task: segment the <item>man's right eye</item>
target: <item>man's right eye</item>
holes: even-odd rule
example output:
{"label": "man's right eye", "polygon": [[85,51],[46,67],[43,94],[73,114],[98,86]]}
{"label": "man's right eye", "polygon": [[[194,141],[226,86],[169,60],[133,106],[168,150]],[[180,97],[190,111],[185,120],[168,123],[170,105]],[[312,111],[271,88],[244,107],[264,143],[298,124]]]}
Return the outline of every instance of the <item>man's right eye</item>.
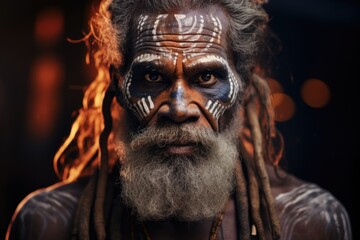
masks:
{"label": "man's right eye", "polygon": [[155,83],[156,82],[161,82],[163,79],[161,75],[156,71],[150,71],[152,72],[148,72],[147,75],[146,73],[144,77],[146,81]]}

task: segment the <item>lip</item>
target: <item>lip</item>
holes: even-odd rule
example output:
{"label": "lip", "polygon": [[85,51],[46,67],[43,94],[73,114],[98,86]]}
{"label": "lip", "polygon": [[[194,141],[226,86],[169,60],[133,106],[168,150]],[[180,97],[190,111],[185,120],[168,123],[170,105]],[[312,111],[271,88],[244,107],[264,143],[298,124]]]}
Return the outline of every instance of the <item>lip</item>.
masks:
{"label": "lip", "polygon": [[171,144],[165,148],[165,150],[168,154],[177,155],[188,155],[193,153],[195,149],[195,144]]}

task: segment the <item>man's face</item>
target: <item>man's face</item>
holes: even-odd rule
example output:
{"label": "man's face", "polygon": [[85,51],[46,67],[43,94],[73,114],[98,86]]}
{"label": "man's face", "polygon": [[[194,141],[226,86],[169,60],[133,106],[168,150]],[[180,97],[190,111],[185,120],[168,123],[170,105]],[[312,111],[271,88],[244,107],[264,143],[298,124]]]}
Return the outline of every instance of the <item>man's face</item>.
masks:
{"label": "man's face", "polygon": [[228,48],[226,34],[228,30],[227,16],[219,7],[211,6],[200,9],[192,10],[175,10],[165,14],[144,13],[135,18],[132,30],[132,55],[122,85],[122,90],[128,107],[140,122],[140,131],[132,133],[131,139],[126,143],[124,156],[119,156],[123,161],[121,171],[122,197],[126,204],[136,211],[141,219],[164,219],[169,217],[190,220],[212,217],[221,211],[228,199],[233,186],[233,171],[238,152],[232,134],[229,130],[219,132],[219,120],[225,111],[233,105],[241,88],[239,78],[235,70],[231,52]]}
{"label": "man's face", "polygon": [[240,81],[235,69],[231,51],[227,47],[228,18],[219,7],[210,6],[202,9],[181,11],[163,14],[144,13],[137,17],[132,29],[132,57],[124,78],[122,89],[128,107],[139,120],[141,127],[154,125],[164,122],[180,124],[192,122],[199,126],[211,128],[215,131],[219,131],[219,119],[235,102],[240,86]]}

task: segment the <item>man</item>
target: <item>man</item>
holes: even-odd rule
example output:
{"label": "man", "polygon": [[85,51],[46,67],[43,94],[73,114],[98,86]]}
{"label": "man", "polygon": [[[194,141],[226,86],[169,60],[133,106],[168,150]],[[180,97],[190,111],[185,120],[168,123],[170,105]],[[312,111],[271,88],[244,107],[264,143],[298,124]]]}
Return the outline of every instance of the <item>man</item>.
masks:
{"label": "man", "polygon": [[281,152],[281,137],[275,132],[268,88],[265,81],[255,73],[266,32],[267,17],[258,2],[221,0],[215,1],[139,0],[104,0],[92,21],[93,33],[100,47],[94,55],[99,74],[85,94],[84,107],[74,124],[70,135],[55,157],[56,169],[65,182],[34,193],[20,203],[8,232],[7,239],[257,239],[309,239],[351,239],[351,232],[346,211],[332,195],[316,186],[290,176],[283,180],[275,175],[270,165],[277,166]]}

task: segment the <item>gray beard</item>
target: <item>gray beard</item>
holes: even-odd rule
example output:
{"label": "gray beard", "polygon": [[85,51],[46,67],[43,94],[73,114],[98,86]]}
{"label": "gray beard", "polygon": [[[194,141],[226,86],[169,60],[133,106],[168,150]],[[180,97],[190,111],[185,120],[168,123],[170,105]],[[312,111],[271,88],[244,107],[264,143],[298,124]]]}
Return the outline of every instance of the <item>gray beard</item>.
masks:
{"label": "gray beard", "polygon": [[[130,143],[125,146],[124,160],[121,168],[120,175],[122,186],[122,199],[126,205],[132,209],[140,220],[160,220],[173,217],[186,221],[194,221],[213,217],[223,209],[233,189],[234,183],[234,167],[238,154],[233,138],[230,133],[216,133],[211,130],[195,127],[178,127],[151,127],[132,137]],[[163,149],[170,144],[183,144],[189,142],[196,144],[195,152],[189,156],[185,155],[169,155],[164,153]]]}

